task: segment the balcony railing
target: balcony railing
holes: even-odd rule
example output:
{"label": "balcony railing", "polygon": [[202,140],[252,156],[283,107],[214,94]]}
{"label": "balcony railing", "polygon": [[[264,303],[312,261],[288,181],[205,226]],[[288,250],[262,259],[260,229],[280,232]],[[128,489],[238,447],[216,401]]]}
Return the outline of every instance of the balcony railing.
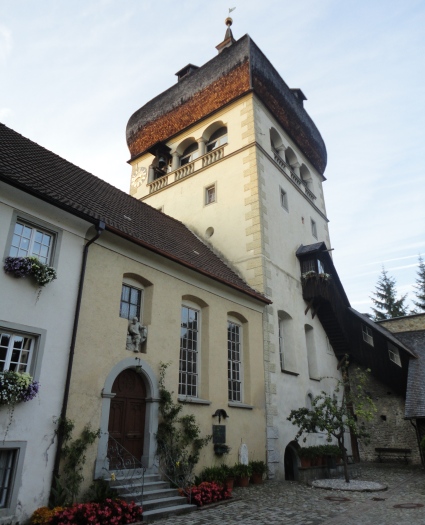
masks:
{"label": "balcony railing", "polygon": [[297,185],[299,188],[303,187],[305,193],[310,200],[315,200],[316,196],[307,188],[307,183],[297,176],[290,166],[281,158],[279,154],[274,151],[274,159],[277,164],[286,172]]}
{"label": "balcony railing", "polygon": [[209,166],[224,157],[224,149],[225,145],[211,151],[174,171],[168,173],[156,180],[148,183],[147,186],[149,189],[149,195],[165,187],[171,183],[179,181],[192,174],[198,170]]}

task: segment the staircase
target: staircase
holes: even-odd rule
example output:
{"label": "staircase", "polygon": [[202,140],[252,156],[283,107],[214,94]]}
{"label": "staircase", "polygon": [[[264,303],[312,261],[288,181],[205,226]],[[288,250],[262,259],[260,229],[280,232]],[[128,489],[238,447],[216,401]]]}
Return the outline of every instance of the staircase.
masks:
{"label": "staircase", "polygon": [[149,521],[170,515],[178,514],[192,511],[197,509],[196,505],[187,504],[185,497],[180,496],[177,489],[170,488],[170,484],[161,480],[158,474],[151,473],[147,473],[142,477],[135,477],[128,471],[118,471],[115,476],[115,481],[110,482],[111,487],[118,491],[118,497],[127,501],[133,501],[137,504],[143,506],[143,521]]}

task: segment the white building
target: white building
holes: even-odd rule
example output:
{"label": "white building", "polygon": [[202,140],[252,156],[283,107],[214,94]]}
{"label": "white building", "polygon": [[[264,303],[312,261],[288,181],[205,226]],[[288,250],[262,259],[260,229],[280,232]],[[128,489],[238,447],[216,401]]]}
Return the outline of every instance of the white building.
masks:
{"label": "white building", "polygon": [[[310,398],[323,390],[331,392],[338,376],[336,357],[318,317],[303,299],[300,264],[296,254],[300,246],[316,244],[326,250],[331,247],[322,185],[326,163],[326,149],[319,132],[303,106],[304,96],[300,89],[290,89],[253,41],[246,35],[237,41],[233,39],[228,18],[228,29],[224,40],[217,48],[220,54],[201,67],[190,64],[177,73],[178,83],[146,104],[133,114],[127,125],[127,139],[132,165],[131,194],[185,223],[225,256],[250,285],[266,295],[273,302],[264,316],[264,351],[267,410],[268,462],[271,476],[293,478],[296,460],[293,441],[296,430],[287,420],[290,410],[308,404]],[[315,436],[308,439],[320,441],[324,436]],[[325,269],[317,266],[316,271],[321,274]]]}
{"label": "white building", "polygon": [[[56,450],[55,422],[61,413],[71,343],[83,249],[88,224],[30,193],[20,189],[20,176],[23,166],[31,166],[30,172],[35,179],[41,181],[43,176],[41,152],[31,147],[32,143],[27,141],[25,150],[15,151],[25,139],[0,124],[0,225],[0,252],[3,261],[10,256],[22,257],[35,255],[57,271],[57,279],[40,289],[30,275],[22,279],[0,270],[0,329],[1,333],[0,354],[0,371],[9,370],[28,373],[41,384],[38,395],[30,401],[17,403],[10,419],[7,405],[0,405],[0,523],[21,522],[28,518],[35,509],[48,503]],[[15,178],[15,183],[5,182],[8,177]]]}

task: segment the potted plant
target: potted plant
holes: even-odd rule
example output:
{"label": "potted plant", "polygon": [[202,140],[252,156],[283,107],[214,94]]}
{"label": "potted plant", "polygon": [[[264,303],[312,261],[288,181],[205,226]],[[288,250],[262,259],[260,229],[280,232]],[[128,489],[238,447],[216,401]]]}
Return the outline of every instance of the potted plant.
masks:
{"label": "potted plant", "polygon": [[264,475],[267,471],[267,465],[262,461],[250,461],[249,464],[252,470],[251,482],[254,484],[261,484],[263,481],[263,477]]}
{"label": "potted plant", "polygon": [[300,459],[302,468],[307,468],[312,466],[312,461],[314,456],[314,452],[312,451],[312,447],[300,447],[297,451],[297,453]]}
{"label": "potted plant", "polygon": [[234,473],[235,477],[235,484],[236,486],[245,487],[249,485],[249,478],[251,477],[252,473],[252,469],[250,465],[246,465],[238,463],[233,468]]}
{"label": "potted plant", "polygon": [[228,490],[232,490],[234,485],[235,476],[233,467],[230,467],[224,464],[223,463],[220,467],[220,468],[223,474],[222,473],[223,484]]}
{"label": "potted plant", "polygon": [[220,457],[224,455],[229,454],[230,450],[230,447],[227,445],[223,443],[218,443],[214,444],[214,451],[215,455],[220,456]]}

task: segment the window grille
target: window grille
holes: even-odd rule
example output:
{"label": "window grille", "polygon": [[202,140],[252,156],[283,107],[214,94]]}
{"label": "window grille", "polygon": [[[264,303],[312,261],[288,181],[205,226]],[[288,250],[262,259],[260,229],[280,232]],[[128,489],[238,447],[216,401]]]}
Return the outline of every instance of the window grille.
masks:
{"label": "window grille", "polygon": [[15,225],[9,256],[12,257],[23,257],[34,256],[38,258],[41,263],[48,264],[50,260],[51,250],[53,242],[53,235],[24,223],[19,221],[17,221]]}
{"label": "window grille", "polygon": [[16,450],[5,449],[1,450],[0,448],[0,508],[7,508],[12,489],[13,475],[14,465],[15,467]]}
{"label": "window grille", "polygon": [[229,401],[234,401],[241,402],[241,388],[242,384],[241,371],[241,339],[240,326],[230,321],[228,323],[228,393]]}
{"label": "window grille", "polygon": [[141,290],[125,284],[123,284],[120,305],[120,317],[130,320],[136,317],[140,320],[141,300],[142,294]]}
{"label": "window grille", "polygon": [[9,333],[2,331],[0,334],[0,371],[4,370],[8,370],[22,373],[25,372],[29,372],[34,346],[34,338],[32,337],[14,333]]}

